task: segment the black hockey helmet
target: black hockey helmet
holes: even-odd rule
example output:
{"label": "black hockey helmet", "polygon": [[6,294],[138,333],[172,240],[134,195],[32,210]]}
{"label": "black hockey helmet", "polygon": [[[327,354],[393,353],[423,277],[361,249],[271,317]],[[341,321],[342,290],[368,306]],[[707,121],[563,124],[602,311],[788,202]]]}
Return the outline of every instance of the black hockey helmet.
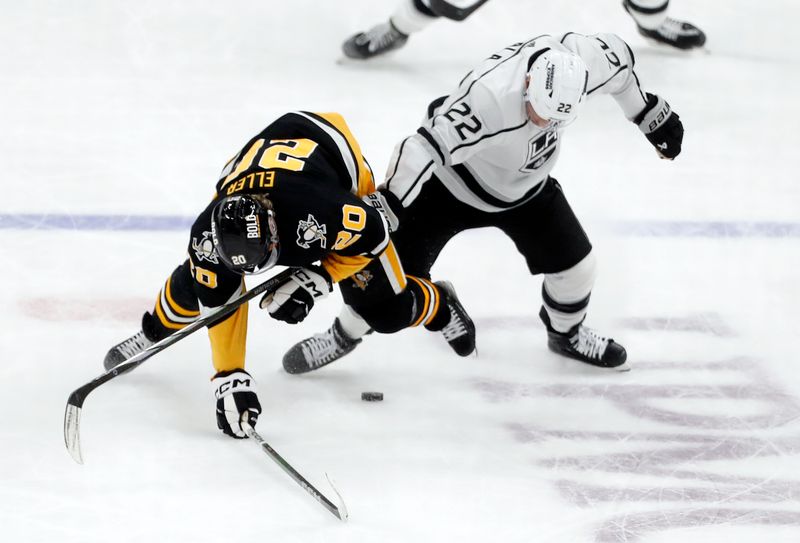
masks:
{"label": "black hockey helmet", "polygon": [[269,199],[262,195],[236,195],[224,198],[213,208],[211,225],[213,242],[218,255],[229,269],[242,273],[260,273],[276,265],[279,253],[279,242],[272,204]]}

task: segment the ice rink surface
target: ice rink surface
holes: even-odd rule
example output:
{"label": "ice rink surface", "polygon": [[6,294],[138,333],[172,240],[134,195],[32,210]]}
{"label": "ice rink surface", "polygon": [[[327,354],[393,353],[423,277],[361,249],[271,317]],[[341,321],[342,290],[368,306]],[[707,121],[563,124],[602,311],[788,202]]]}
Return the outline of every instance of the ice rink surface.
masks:
{"label": "ice rink surface", "polygon": [[[0,540],[5,543],[270,541],[275,542],[800,542],[800,376],[797,332],[800,255],[800,186],[796,174],[800,80],[800,5],[794,0],[673,0],[672,15],[697,23],[709,36],[707,51],[681,54],[644,42],[616,0],[493,0],[462,25],[443,21],[419,34],[392,57],[361,64],[341,62],[339,45],[347,36],[387,17],[394,1],[71,1],[4,2],[0,31],[0,139],[2,268],[0,366]],[[380,179],[394,144],[415,129],[429,101],[452,90],[473,64],[514,41],[565,31],[618,33],[633,46],[642,87],[666,97],[685,123],[684,153],[674,162],[661,161],[609,96],[590,101],[567,135],[555,174],[593,241],[601,267],[587,323],[626,345],[633,369],[628,375],[595,371],[549,353],[538,317],[540,279],[530,277],[511,243],[495,230],[474,231],[453,239],[434,269],[435,278],[450,278],[478,326],[478,356],[459,360],[438,336],[418,330],[368,339],[351,356],[314,374],[293,377],[282,372],[280,357],[293,342],[327,327],[339,308],[338,294],[315,309],[305,324],[289,327],[251,310],[248,367],[258,381],[263,411],[257,430],[323,493],[326,472],[336,481],[352,516],[340,524],[253,445],[224,437],[215,427],[208,342],[201,331],[91,394],[85,405],[82,433],[86,465],[71,461],[62,439],[63,410],[69,392],[101,373],[104,351],[136,330],[141,312],[149,308],[167,275],[184,258],[190,220],[208,203],[219,170],[247,139],[287,110],[336,111],[345,116]],[[364,390],[384,391],[383,403],[360,402]]]}

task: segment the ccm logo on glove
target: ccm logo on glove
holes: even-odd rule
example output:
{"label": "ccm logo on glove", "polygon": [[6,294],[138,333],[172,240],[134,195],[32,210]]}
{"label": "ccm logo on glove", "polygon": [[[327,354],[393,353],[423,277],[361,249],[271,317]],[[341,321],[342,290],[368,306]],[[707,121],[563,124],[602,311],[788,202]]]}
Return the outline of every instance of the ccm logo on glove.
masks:
{"label": "ccm logo on glove", "polygon": [[242,369],[218,372],[212,380],[216,402],[216,412],[217,426],[227,435],[239,439],[247,437],[245,426],[255,427],[259,415],[262,409],[255,391],[255,381],[247,372]]}
{"label": "ccm logo on glove", "polygon": [[298,268],[273,292],[266,294],[261,300],[259,305],[262,309],[266,308],[273,318],[292,324],[302,322],[313,307],[316,300],[326,297],[332,290],[332,282],[329,275],[322,267],[310,266],[305,268]]}
{"label": "ccm logo on glove", "polygon": [[219,386],[215,392],[215,397],[218,399],[226,395],[230,392],[236,392],[237,387],[239,391],[248,390],[252,390],[252,379],[248,374],[248,377],[241,379],[233,376],[231,380],[225,381]]}

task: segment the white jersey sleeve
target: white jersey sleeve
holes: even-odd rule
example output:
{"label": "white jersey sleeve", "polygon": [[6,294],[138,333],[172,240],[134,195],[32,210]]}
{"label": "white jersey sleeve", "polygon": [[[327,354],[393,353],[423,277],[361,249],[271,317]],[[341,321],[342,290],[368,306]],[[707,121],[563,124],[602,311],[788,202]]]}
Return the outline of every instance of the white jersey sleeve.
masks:
{"label": "white jersey sleeve", "polygon": [[547,50],[570,51],[583,58],[588,70],[587,91],[589,97],[608,93],[617,101],[627,118],[632,120],[646,108],[647,101],[633,70],[634,57],[626,43],[614,34],[585,35],[570,33],[562,36],[542,35],[523,43],[516,43],[488,57],[463,78],[453,93],[432,102],[421,128],[397,145],[388,169],[386,186],[407,207],[414,201],[427,181],[434,175],[455,198],[468,205],[485,212],[500,212],[522,205],[538,194],[556,164],[566,124],[552,123],[546,127],[539,127],[528,119],[525,106],[526,78],[533,62]]}
{"label": "white jersey sleeve", "polygon": [[634,71],[634,56],[629,46],[618,35],[603,33],[589,36],[575,33],[567,33],[560,40],[565,47],[580,56],[586,64],[589,74],[586,94],[590,97],[600,94],[609,94],[618,102],[628,120],[632,120],[647,106],[647,100]]}
{"label": "white jersey sleeve", "polygon": [[[490,146],[497,145],[498,139],[508,130],[509,120],[498,103],[495,94],[471,72],[462,81],[457,90],[438,102],[434,102],[429,109],[429,114],[415,134],[407,138],[397,145],[391,158],[385,186],[391,190],[406,207],[416,198],[423,185],[437,168],[461,164]],[[521,124],[517,118],[515,125]]]}

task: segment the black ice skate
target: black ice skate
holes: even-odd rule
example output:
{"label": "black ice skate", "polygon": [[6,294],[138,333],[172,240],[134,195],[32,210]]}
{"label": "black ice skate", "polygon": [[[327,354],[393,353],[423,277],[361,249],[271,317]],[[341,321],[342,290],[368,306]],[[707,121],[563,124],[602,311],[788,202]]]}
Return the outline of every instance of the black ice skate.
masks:
{"label": "black ice skate", "polygon": [[637,25],[639,33],[644,36],[663,44],[669,45],[676,48],[686,50],[701,47],[706,43],[706,35],[698,28],[690,23],[676,20],[668,17],[660,26],[653,30],[647,29]]}
{"label": "black ice skate", "polygon": [[[704,32],[691,23],[674,19],[668,17],[660,26],[655,29],[648,29],[641,26],[637,23],[638,33],[659,43],[671,46],[679,49],[686,50],[701,47],[706,43],[706,36]],[[632,15],[631,8],[626,0],[623,3],[625,9]]]}
{"label": "black ice skate", "polygon": [[554,352],[583,362],[597,367],[629,372],[630,368],[626,363],[627,356],[626,349],[612,339],[603,337],[593,330],[580,323],[565,333],[558,332],[552,328],[549,317],[544,307],[542,307],[539,314],[547,329],[548,337],[548,348]]}
{"label": "black ice skate", "polygon": [[326,331],[301,341],[290,348],[283,357],[283,366],[286,372],[292,374],[302,374],[318,369],[339,359],[354,350],[362,340],[350,338],[343,330],[339,319],[336,318],[332,326]]}
{"label": "black ice skate", "polygon": [[145,333],[142,329],[138,333],[111,348],[106,355],[104,361],[104,368],[108,371],[143,351],[155,343],[145,335]]}
{"label": "black ice skate", "polygon": [[408,35],[402,33],[393,25],[391,21],[377,25],[368,31],[356,34],[349,39],[343,44],[342,49],[345,55],[352,59],[368,59],[402,47],[408,41]]}
{"label": "black ice skate", "polygon": [[448,304],[450,313],[450,321],[441,331],[451,348],[460,356],[467,356],[474,352],[476,348],[476,332],[475,325],[458,299],[453,286],[449,281],[439,281],[435,283],[441,290]]}

